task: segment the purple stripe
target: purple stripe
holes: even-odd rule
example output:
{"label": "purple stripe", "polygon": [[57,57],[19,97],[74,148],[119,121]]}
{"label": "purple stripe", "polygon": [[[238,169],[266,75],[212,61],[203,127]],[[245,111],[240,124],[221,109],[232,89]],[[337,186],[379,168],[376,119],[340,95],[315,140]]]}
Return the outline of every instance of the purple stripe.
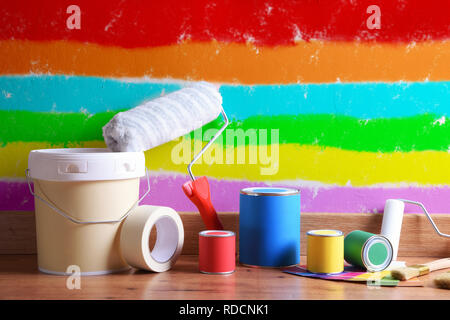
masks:
{"label": "purple stripe", "polygon": [[[328,212],[371,213],[383,211],[385,200],[391,198],[404,198],[422,202],[431,213],[450,213],[450,190],[450,186],[434,187],[413,187],[385,188],[381,187],[367,188],[341,187],[321,187],[315,188],[305,187],[300,184],[296,187],[301,190],[301,207],[303,212]],[[161,174],[151,177],[151,192],[142,203],[146,204],[170,206],[178,211],[196,211],[195,206],[186,198],[180,186],[189,179],[188,177]],[[223,212],[237,212],[239,208],[239,190],[246,187],[255,186],[274,186],[269,184],[239,181],[229,181],[209,179],[213,203],[217,210]],[[27,211],[34,210],[34,204],[25,182],[0,181],[0,211],[10,210]],[[407,205],[406,212],[413,213],[419,213],[420,209],[413,206]],[[146,182],[142,179],[141,186],[141,195],[146,191]],[[291,185],[275,184],[277,186],[294,187]]]}
{"label": "purple stripe", "polygon": [[9,211],[7,210],[16,211],[27,211],[34,210],[34,203],[27,186],[26,182],[0,181],[0,211]]}

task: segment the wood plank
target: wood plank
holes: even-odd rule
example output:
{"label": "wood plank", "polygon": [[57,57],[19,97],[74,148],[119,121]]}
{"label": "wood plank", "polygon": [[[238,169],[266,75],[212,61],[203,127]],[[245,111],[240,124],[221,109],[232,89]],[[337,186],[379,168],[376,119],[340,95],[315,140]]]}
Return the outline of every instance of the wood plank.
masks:
{"label": "wood plank", "polygon": [[0,254],[36,254],[36,236],[34,212],[8,212],[0,212]]}
{"label": "wood plank", "polygon": [[[399,255],[406,256],[422,256],[439,257],[450,256],[450,239],[438,236],[424,215],[420,214],[406,214],[403,221],[402,234],[400,242]],[[301,213],[301,253],[306,255],[306,231],[314,229],[332,228],[340,230],[345,233],[359,229],[374,233],[378,233],[381,227],[382,214],[329,213]],[[0,212],[0,254],[31,254],[36,253],[34,217],[34,212]],[[198,234],[204,227],[198,213],[185,212],[180,214],[184,224],[185,232],[185,243],[182,254],[198,254]],[[238,238],[239,221],[237,213],[219,213],[225,229],[235,231]],[[442,232],[450,233],[450,214],[436,214],[432,217]]]}
{"label": "wood plank", "polygon": [[[1,255],[0,260],[0,299],[148,299],[152,300],[165,299],[175,300],[180,299],[259,299],[287,300],[292,299],[336,299],[340,300],[351,299],[383,299],[387,300],[410,299],[450,299],[450,290],[437,289],[433,287],[431,280],[437,273],[420,277],[425,287],[369,287],[364,283],[353,283],[305,278],[284,273],[275,268],[249,268],[238,265],[235,273],[225,276],[209,275],[198,273],[198,257],[187,255],[181,256],[171,271],[160,273],[151,273],[132,269],[124,273],[101,276],[81,277],[81,289],[67,290],[66,285],[67,277],[42,274],[37,271],[35,255]],[[428,262],[433,259],[423,257],[421,258],[405,257],[407,263],[412,264]],[[300,260],[305,264],[305,256]]]}

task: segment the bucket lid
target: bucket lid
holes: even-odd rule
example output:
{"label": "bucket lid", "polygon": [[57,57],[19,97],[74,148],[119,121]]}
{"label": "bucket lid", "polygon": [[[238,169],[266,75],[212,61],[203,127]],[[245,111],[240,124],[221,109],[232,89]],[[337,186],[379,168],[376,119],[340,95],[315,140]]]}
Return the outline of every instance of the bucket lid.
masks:
{"label": "bucket lid", "polygon": [[35,179],[53,181],[87,181],[128,179],[145,176],[145,158],[143,152],[114,152],[105,148],[66,148],[64,149],[48,149],[32,150],[29,155],[28,166],[31,178]]}

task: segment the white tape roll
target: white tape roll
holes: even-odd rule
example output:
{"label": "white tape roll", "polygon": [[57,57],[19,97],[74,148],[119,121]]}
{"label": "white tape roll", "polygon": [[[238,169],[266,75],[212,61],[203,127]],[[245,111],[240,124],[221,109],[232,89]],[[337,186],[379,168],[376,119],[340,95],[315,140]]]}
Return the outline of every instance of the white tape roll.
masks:
{"label": "white tape roll", "polygon": [[[120,245],[122,254],[127,263],[135,268],[158,272],[163,272],[171,269],[174,264],[181,253],[184,241],[184,231],[182,222],[180,217],[176,211],[168,207],[154,206],[145,205],[139,206],[133,210],[123,223],[120,238]],[[155,244],[153,250],[150,251],[149,243],[150,233],[154,224],[156,227],[157,235]]]}

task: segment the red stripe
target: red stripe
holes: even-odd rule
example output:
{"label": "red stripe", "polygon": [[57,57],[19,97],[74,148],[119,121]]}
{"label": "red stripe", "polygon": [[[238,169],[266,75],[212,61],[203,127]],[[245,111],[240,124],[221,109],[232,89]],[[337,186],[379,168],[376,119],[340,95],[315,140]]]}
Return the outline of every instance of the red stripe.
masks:
{"label": "red stripe", "polygon": [[[297,27],[303,39],[340,40],[350,41],[354,40],[392,42],[401,42],[450,39],[450,1],[416,0],[417,1],[371,0],[340,1],[334,0],[275,1],[212,0],[192,1],[166,0],[159,1],[131,0],[126,1],[114,0],[43,0],[37,1],[15,0],[2,2],[0,9],[0,39],[59,40],[71,40],[126,47],[141,47],[173,44],[183,39],[190,39],[194,41],[209,41],[213,39],[226,42],[244,42],[251,40],[258,45],[288,45],[294,42]],[[72,4],[77,4],[81,9],[81,30],[67,30],[66,25],[67,14],[65,9]],[[370,4],[377,4],[381,10],[381,30],[367,30],[366,21],[369,16],[365,11]]]}

